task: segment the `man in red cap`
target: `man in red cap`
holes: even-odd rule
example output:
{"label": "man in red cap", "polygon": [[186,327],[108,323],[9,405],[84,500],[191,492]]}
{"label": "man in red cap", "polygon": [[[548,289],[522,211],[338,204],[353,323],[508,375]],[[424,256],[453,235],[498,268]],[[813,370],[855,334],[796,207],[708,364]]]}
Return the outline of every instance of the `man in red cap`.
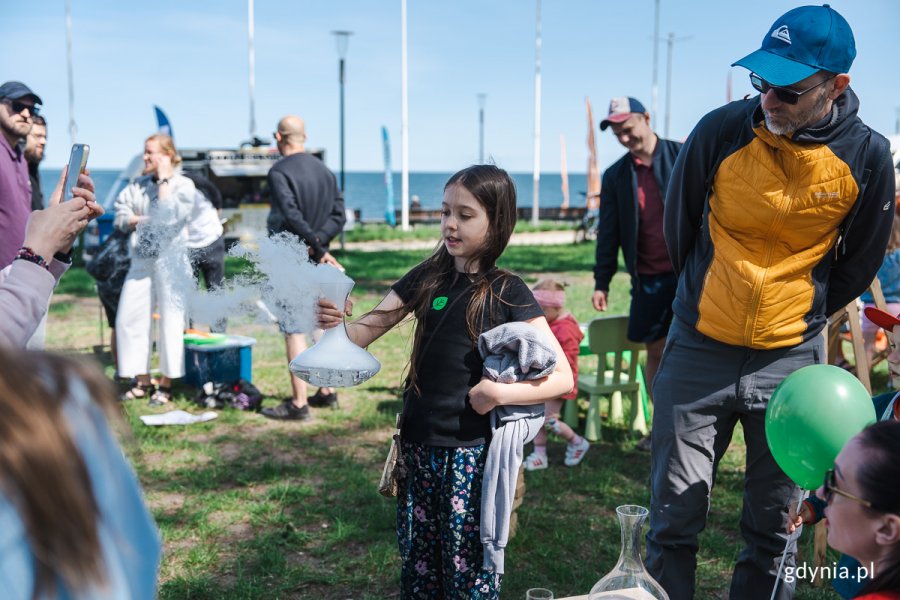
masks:
{"label": "man in red cap", "polygon": [[[668,330],[672,320],[672,305],[677,281],[666,246],[663,231],[663,210],[666,190],[672,169],[681,146],[679,142],[659,138],[650,127],[651,116],[639,101],[631,97],[616,97],[611,100],[607,117],[600,124],[601,131],[609,128],[628,152],[605,171],[602,179],[594,273],[595,287],[592,298],[593,307],[598,311],[606,311],[610,283],[618,268],[618,255],[621,248],[627,270],[631,277],[632,288],[628,333],[628,340],[646,344],[647,354],[645,381],[649,390],[659,365]],[[638,442],[637,449],[650,450],[650,436]]]}

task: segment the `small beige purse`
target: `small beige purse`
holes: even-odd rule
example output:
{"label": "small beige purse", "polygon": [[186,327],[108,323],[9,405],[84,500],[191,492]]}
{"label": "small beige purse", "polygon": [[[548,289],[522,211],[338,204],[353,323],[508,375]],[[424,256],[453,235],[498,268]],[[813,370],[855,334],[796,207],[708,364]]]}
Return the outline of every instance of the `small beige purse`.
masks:
{"label": "small beige purse", "polygon": [[398,464],[400,460],[400,443],[399,445],[402,413],[396,414],[396,429],[394,433],[378,486],[378,490],[379,494],[387,498],[396,497],[398,493],[399,481],[405,469],[402,464]]}

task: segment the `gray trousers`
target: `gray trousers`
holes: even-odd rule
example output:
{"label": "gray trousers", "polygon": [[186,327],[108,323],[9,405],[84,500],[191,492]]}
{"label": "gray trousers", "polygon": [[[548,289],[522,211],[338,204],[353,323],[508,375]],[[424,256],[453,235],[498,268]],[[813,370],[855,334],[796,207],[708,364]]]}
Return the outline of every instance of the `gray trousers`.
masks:
{"label": "gray trousers", "polygon": [[[671,600],[691,600],[694,596],[699,533],[704,529],[717,467],[731,440],[736,422],[742,425],[747,450],[745,482],[740,527],[745,544],[734,568],[729,598],[757,600],[770,597],[780,559],[787,537],[785,530],[788,503],[799,500],[799,490],[773,460],[765,437],[765,413],[770,394],[786,376],[803,366],[824,362],[824,344],[820,336],[794,347],[772,350],[756,350],[719,343],[675,318],[670,330],[661,363],[653,384],[654,412],[652,436],[650,528],[647,537],[647,568],[666,590]],[[787,600],[793,597],[794,585],[781,581],[776,599]],[[784,566],[793,566],[796,545],[793,541]]]}

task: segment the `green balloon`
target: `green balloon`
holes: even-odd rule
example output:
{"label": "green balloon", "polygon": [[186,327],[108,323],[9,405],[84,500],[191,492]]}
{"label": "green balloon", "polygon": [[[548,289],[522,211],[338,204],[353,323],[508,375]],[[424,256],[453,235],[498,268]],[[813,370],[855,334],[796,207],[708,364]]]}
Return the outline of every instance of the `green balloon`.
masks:
{"label": "green balloon", "polygon": [[768,444],[774,458],[783,471],[796,483],[804,489],[813,490],[822,485],[825,472],[834,466],[835,459],[847,441],[877,419],[870,395],[860,381],[846,370],[830,365],[811,365],[800,369],[785,378],[773,393],[768,404],[765,427]]}

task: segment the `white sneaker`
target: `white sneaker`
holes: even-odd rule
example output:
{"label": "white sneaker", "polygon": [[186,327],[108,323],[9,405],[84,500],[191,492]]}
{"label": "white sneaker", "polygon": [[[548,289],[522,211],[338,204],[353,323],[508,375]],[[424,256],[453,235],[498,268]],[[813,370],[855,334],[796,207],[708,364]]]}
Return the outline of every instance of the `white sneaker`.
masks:
{"label": "white sneaker", "polygon": [[540,470],[548,468],[548,460],[546,455],[539,454],[536,452],[532,452],[524,461],[524,466],[527,471],[531,471]]}
{"label": "white sneaker", "polygon": [[567,444],[566,453],[564,463],[565,465],[570,467],[578,465],[583,459],[590,447],[590,443],[583,437],[581,439],[581,443],[577,444]]}

